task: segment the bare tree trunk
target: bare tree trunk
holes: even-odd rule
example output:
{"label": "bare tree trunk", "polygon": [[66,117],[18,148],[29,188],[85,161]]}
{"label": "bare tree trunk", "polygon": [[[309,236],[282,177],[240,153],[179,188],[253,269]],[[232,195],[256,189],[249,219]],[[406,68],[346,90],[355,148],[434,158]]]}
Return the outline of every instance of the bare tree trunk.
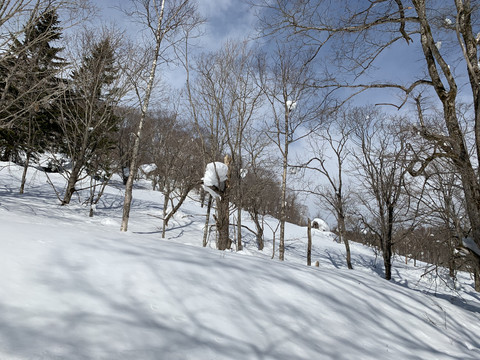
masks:
{"label": "bare tree trunk", "polygon": [[19,192],[20,194],[24,194],[24,190],[25,186],[27,173],[30,161],[31,156],[31,152],[27,152],[23,170],[21,184]]}
{"label": "bare tree trunk", "polygon": [[201,187],[200,194],[200,199],[201,207],[202,209],[205,205],[206,191],[202,188]]}
{"label": "bare tree trunk", "polygon": [[209,222],[211,210],[212,202],[212,197],[209,193],[208,197],[207,210],[204,229],[203,240],[203,247],[206,247],[207,245],[207,238],[209,231]]}
{"label": "bare tree trunk", "polygon": [[225,250],[231,248],[231,241],[229,235],[229,199],[225,196],[220,197],[222,198],[216,200],[217,207],[216,218],[216,226],[218,234],[217,249],[221,250]]}
{"label": "bare tree trunk", "polygon": [[239,202],[239,206],[237,210],[237,251],[241,251],[243,250],[242,239],[242,235],[241,230],[242,222],[241,218],[242,214],[241,203],[241,199]]}
{"label": "bare tree trunk", "polygon": [[243,203],[242,198],[243,194],[242,189],[242,178],[240,173],[242,166],[242,153],[241,149],[242,143],[242,136],[240,133],[238,143],[239,143],[238,154],[238,172],[236,176],[238,182],[237,197],[238,204],[237,215],[237,251],[243,251],[242,238],[242,209]]}
{"label": "bare tree trunk", "polygon": [[311,266],[311,258],[312,242],[311,225],[311,221],[312,220],[308,219],[307,232],[308,243],[307,244],[307,266]]}
{"label": "bare tree trunk", "polygon": [[128,228],[129,214],[130,214],[131,204],[133,198],[132,194],[133,190],[133,184],[136,173],[137,172],[140,143],[141,138],[147,110],[148,110],[148,100],[150,97],[153,86],[154,77],[156,65],[156,61],[154,61],[154,65],[152,65],[152,70],[149,81],[147,89],[147,94],[144,96],[149,98],[145,99],[139,124],[138,126],[132,153],[132,157],[130,165],[129,174],[125,187],[125,193],[121,231],[126,232]]}
{"label": "bare tree trunk", "polygon": [[162,22],[164,14],[165,0],[162,0],[161,5],[156,32],[155,31],[156,41],[156,46],[146,90],[143,100],[143,105],[141,111],[141,117],[138,126],[132,153],[132,159],[131,159],[129,175],[125,187],[125,193],[121,231],[126,232],[128,228],[128,224],[132,199],[133,184],[138,166],[140,143],[144,124],[147,114],[150,99],[154,84],[156,70],[159,56],[162,37],[161,35],[162,31]]}
{"label": "bare tree trunk", "polygon": [[254,221],[256,228],[256,239],[258,250],[263,250],[264,246],[263,235],[263,229],[259,221],[258,216],[258,212],[254,211],[254,213],[252,217],[253,222]]}
{"label": "bare tree trunk", "polygon": [[[22,194],[24,193],[24,189],[26,180],[26,177],[32,153],[28,150],[26,154],[26,158],[23,171],[21,183],[19,193]],[[28,131],[28,145],[31,146],[33,141],[32,140],[32,121],[33,123],[32,115],[29,116]]]}
{"label": "bare tree trunk", "polygon": [[220,185],[224,189],[220,189],[220,197],[217,197],[216,202],[217,207],[216,216],[216,226],[218,235],[217,244],[217,249],[221,250],[230,249],[232,241],[229,236],[229,208],[230,192],[231,170],[231,166],[232,158],[227,154],[224,159],[224,163],[228,166],[227,177],[225,183]]}
{"label": "bare tree trunk", "polygon": [[[283,165],[282,181],[281,190],[281,199],[280,222],[280,230],[279,251],[279,260],[284,261],[285,243],[285,235],[286,199],[287,174],[288,166],[288,148],[287,139],[286,142],[285,146],[286,146],[284,154]],[[288,126],[288,121],[286,121],[286,122]],[[285,116],[288,117],[288,115]]]}
{"label": "bare tree trunk", "polygon": [[391,280],[391,274],[392,268],[391,259],[392,255],[391,250],[391,246],[386,245],[385,248],[384,252],[383,250],[383,255],[385,271],[385,279],[387,280]]}
{"label": "bare tree trunk", "polygon": [[88,199],[88,203],[90,207],[89,212],[89,217],[93,217],[94,213],[93,204],[94,206],[94,199],[96,187],[97,186],[96,181],[92,175],[90,178],[90,198]]}
{"label": "bare tree trunk", "polygon": [[348,269],[353,269],[353,267],[351,261],[351,254],[350,249],[349,242],[345,235],[346,234],[345,219],[343,215],[344,214],[340,214],[338,221],[338,224],[339,236],[341,240],[344,243],[346,251],[346,257],[347,265]]}
{"label": "bare tree trunk", "polygon": [[75,191],[75,186],[78,180],[82,166],[82,162],[78,161],[76,161],[74,167],[73,167],[69,177],[68,178],[66,191],[61,205],[65,205],[69,204],[73,195],[76,190]]}
{"label": "bare tree trunk", "polygon": [[388,208],[388,228],[386,236],[383,240],[383,250],[382,248],[384,262],[385,272],[385,280],[391,280],[392,262],[391,263],[392,255],[392,250],[393,228],[393,208]]}
{"label": "bare tree trunk", "polygon": [[167,225],[167,218],[166,220],[167,213],[167,209],[168,203],[170,196],[170,191],[166,190],[164,196],[163,214],[162,219],[163,219],[162,224],[162,238],[165,238],[165,234]]}
{"label": "bare tree trunk", "polygon": [[273,233],[272,246],[272,255],[271,259],[274,259],[275,255],[275,243],[276,241],[275,236],[275,232]]}
{"label": "bare tree trunk", "polygon": [[276,235],[276,233],[280,224],[280,222],[278,222],[276,227],[274,230],[267,222],[267,224],[272,231],[273,236],[272,243],[273,247],[272,252],[272,257],[270,258],[274,259],[275,255]]}
{"label": "bare tree trunk", "polygon": [[474,269],[474,285],[475,291],[480,292],[480,273],[478,268],[477,265]]}

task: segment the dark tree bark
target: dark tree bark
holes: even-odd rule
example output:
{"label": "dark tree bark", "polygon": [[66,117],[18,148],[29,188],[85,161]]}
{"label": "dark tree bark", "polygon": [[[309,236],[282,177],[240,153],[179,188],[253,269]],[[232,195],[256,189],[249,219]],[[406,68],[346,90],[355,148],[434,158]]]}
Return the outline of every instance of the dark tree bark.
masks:
{"label": "dark tree bark", "polygon": [[312,242],[311,225],[311,221],[312,220],[308,219],[307,232],[308,243],[307,244],[307,266],[311,266],[311,260]]}
{"label": "dark tree bark", "polygon": [[251,216],[252,220],[253,220],[256,227],[256,238],[257,246],[258,250],[263,250],[264,247],[263,234],[264,233],[262,225],[260,223],[259,219],[259,215],[257,211],[254,211],[253,216]]}
{"label": "dark tree bark", "polygon": [[226,155],[224,161],[224,162],[228,167],[227,179],[224,184],[220,184],[221,188],[219,192],[219,196],[216,200],[216,225],[218,237],[217,240],[217,248],[220,250],[225,250],[231,248],[232,241],[229,235],[229,221],[230,213],[229,209],[230,203],[230,185],[231,173],[232,171],[231,166],[232,158],[228,155]]}

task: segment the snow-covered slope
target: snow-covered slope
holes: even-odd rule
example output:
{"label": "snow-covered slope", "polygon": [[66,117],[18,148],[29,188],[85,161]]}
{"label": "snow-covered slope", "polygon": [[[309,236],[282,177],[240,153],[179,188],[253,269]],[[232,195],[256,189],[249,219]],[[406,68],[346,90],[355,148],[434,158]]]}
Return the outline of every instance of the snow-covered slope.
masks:
{"label": "snow-covered slope", "polygon": [[[352,243],[353,271],[346,270],[342,245],[335,243],[328,234],[314,231],[313,261],[319,260],[320,267],[307,267],[305,257],[306,229],[291,225],[287,229],[286,262],[271,260],[272,234],[268,230],[264,252],[256,251],[254,237],[245,232],[246,247],[242,252],[220,252],[210,247],[201,248],[205,210],[191,199],[171,221],[165,241],[160,238],[161,194],[142,187],[136,188],[128,233],[119,232],[122,204],[122,186],[118,185],[109,187],[93,218],[88,217],[88,210],[77,202],[62,208],[42,173],[31,169],[25,195],[17,195],[21,168],[11,164],[0,163],[0,312],[0,359],[429,359],[480,359],[480,304],[467,275],[462,275],[456,291],[449,290],[442,281],[420,276],[425,269],[395,261],[394,282],[387,282],[381,278],[381,264],[371,249]],[[60,175],[52,174],[52,181],[61,185]]]}

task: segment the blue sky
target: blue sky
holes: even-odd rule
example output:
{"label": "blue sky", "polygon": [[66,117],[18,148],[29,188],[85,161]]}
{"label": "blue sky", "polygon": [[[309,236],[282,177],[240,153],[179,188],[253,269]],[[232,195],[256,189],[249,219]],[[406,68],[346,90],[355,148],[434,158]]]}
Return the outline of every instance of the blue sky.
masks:
{"label": "blue sky", "polygon": [[[253,34],[255,30],[256,19],[254,12],[245,0],[198,0],[198,6],[200,14],[208,21],[203,25],[204,35],[198,40],[200,51],[213,51],[219,49],[227,40],[236,39],[244,39]],[[406,45],[401,43],[399,45],[381,55],[377,64],[378,68],[374,73],[376,77],[380,76],[385,81],[389,80],[402,83],[405,78],[412,72],[413,68],[418,68],[422,66],[415,57],[413,48],[419,44]],[[93,2],[101,9],[102,21],[113,22],[121,29],[128,29],[133,27],[132,21],[118,9],[119,6],[128,7],[131,0],[94,0]],[[385,90],[370,93],[359,97],[361,102],[375,102],[374,98],[381,102],[389,102],[385,97],[391,98],[392,93]],[[180,73],[171,77],[178,80],[184,77]],[[367,77],[363,80],[367,82],[372,80]],[[325,53],[319,56],[324,57]]]}
{"label": "blue sky", "polygon": [[[205,50],[217,50],[227,39],[242,38],[246,37],[254,30],[255,18],[254,13],[246,2],[242,0],[198,0],[198,6],[199,12],[207,21],[204,26],[205,35],[202,38],[201,43]],[[114,22],[122,29],[127,29],[131,24],[130,20],[117,8],[120,6],[127,7],[131,2],[127,0],[93,0],[93,3],[101,9],[102,20],[108,22]]]}
{"label": "blue sky", "polygon": [[[198,9],[201,15],[207,21],[202,26],[203,36],[197,40],[197,49],[202,52],[206,52],[218,50],[227,40],[240,39],[245,39],[254,31],[256,19],[254,12],[246,2],[242,0],[198,0]],[[120,10],[120,6],[124,8],[131,5],[130,0],[91,0],[100,10],[100,21],[107,23],[113,23],[121,30],[125,30],[128,36],[135,38],[135,26],[131,19]],[[162,73],[166,82],[175,88],[179,88],[183,86],[184,82],[184,70],[169,67],[169,71]]]}

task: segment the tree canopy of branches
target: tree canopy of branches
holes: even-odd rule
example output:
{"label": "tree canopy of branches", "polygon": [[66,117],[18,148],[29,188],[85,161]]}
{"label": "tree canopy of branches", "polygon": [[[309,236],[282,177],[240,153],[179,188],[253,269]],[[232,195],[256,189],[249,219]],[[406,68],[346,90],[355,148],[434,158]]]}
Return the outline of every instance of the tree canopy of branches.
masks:
{"label": "tree canopy of branches", "polygon": [[390,280],[392,273],[392,259],[394,242],[400,240],[404,227],[413,228],[415,224],[416,212],[416,206],[409,193],[408,174],[407,138],[405,133],[393,130],[391,125],[386,123],[385,115],[377,111],[366,108],[359,108],[354,110],[350,116],[353,123],[353,142],[358,150],[354,154],[356,171],[355,172],[360,180],[358,201],[360,205],[359,215],[366,230],[378,240],[378,246],[382,252],[384,263],[385,279]]}
{"label": "tree canopy of branches", "polygon": [[[335,52],[337,64],[341,65],[341,75],[330,78],[323,86],[350,89],[351,95],[373,89],[387,89],[398,93],[401,97],[400,102],[395,103],[388,98],[386,102],[401,109],[410,100],[428,97],[431,105],[437,106],[441,111],[444,126],[439,128],[428,127],[421,119],[427,110],[425,106],[418,106],[418,123],[415,132],[433,145],[432,152],[423,158],[414,154],[410,170],[413,175],[422,175],[427,167],[438,158],[445,157],[451,159],[460,177],[465,198],[465,206],[471,228],[471,238],[480,246],[480,185],[475,164],[480,163],[480,64],[478,60],[478,46],[479,6],[469,0],[432,1],[420,0],[386,0],[362,2],[338,1],[333,5],[331,1],[306,0],[279,1],[258,1],[266,12],[262,19],[266,33],[282,35],[302,45],[316,46],[318,54],[334,45],[344,51]],[[401,82],[392,80],[364,82],[366,73],[372,79],[374,65],[380,66],[381,54],[396,49],[412,52],[412,59],[422,58],[420,71],[405,72]],[[462,127],[458,115],[459,108],[464,98],[469,98],[472,109],[469,115],[472,120],[468,128]],[[473,144],[468,143],[467,131],[473,131]],[[407,64],[398,64],[399,70]]]}
{"label": "tree canopy of branches", "polygon": [[[195,81],[188,84],[189,101],[194,117],[199,134],[203,144],[205,162],[213,162],[223,155],[230,155],[231,174],[228,185],[223,195],[216,200],[217,208],[228,210],[229,201],[235,203],[237,207],[237,249],[242,250],[241,229],[241,212],[243,199],[241,170],[244,166],[242,152],[246,134],[251,127],[254,118],[257,113],[261,103],[261,89],[255,84],[255,58],[254,53],[245,42],[228,42],[219,51],[203,55],[198,58],[194,67],[196,74]],[[217,219],[225,219],[222,223],[229,228],[228,213],[217,214]],[[220,239],[218,243],[226,243],[225,239]],[[228,228],[223,234],[228,235]]]}
{"label": "tree canopy of branches", "polygon": [[285,241],[285,227],[287,204],[287,189],[289,161],[289,153],[291,144],[305,137],[313,128],[317,128],[321,125],[328,103],[328,97],[320,96],[318,89],[314,86],[315,80],[310,61],[312,55],[307,51],[297,50],[291,47],[279,45],[272,55],[259,61],[259,86],[261,87],[269,107],[269,127],[267,135],[278,150],[282,160],[280,228],[279,253],[279,259],[284,261]]}
{"label": "tree canopy of branches", "polygon": [[146,163],[153,165],[153,169],[148,171],[147,176],[152,182],[153,188],[161,191],[164,195],[162,222],[162,237],[164,238],[168,223],[186,199],[192,189],[200,185],[204,169],[200,141],[188,124],[180,119],[178,114],[165,111],[157,111],[152,114],[146,125],[146,135],[144,141],[146,148],[144,159]]}
{"label": "tree canopy of branches", "polygon": [[[353,128],[348,121],[348,111],[343,111],[336,114],[334,121],[328,124],[326,128],[314,133],[314,137],[310,142],[311,157],[306,163],[301,165],[302,168],[320,175],[326,180],[326,185],[316,184],[310,192],[319,197],[319,205],[329,212],[333,214],[337,222],[337,232],[340,242],[345,243],[347,265],[349,269],[353,269],[349,243],[346,232],[346,219],[353,192],[345,184],[345,168],[348,163],[347,159],[351,153],[348,145]],[[328,157],[331,152],[331,158]]]}

